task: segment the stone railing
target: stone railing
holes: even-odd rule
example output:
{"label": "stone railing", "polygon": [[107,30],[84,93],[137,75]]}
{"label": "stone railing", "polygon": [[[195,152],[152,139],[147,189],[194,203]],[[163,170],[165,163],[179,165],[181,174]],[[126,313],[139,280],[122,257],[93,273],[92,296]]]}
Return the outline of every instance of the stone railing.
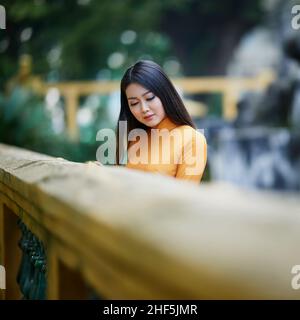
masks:
{"label": "stone railing", "polygon": [[6,268],[6,290],[0,290],[4,299],[90,299],[94,298],[105,299],[165,299],[258,298],[300,298],[300,290],[293,289],[292,266],[300,264],[300,202],[299,195],[240,190],[226,184],[203,184],[199,186],[165,177],[134,171],[121,167],[99,167],[92,164],[70,162],[64,159],[51,157],[18,148],[0,144],[0,264]]}

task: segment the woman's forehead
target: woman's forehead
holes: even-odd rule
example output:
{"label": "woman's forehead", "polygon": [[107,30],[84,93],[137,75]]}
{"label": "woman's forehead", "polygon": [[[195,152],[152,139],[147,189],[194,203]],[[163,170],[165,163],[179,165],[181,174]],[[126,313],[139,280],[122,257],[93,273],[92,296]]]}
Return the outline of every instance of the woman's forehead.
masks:
{"label": "woman's forehead", "polygon": [[152,91],[148,89],[137,83],[132,83],[128,85],[126,89],[126,94],[128,98],[131,97],[136,97],[141,96],[147,93]]}

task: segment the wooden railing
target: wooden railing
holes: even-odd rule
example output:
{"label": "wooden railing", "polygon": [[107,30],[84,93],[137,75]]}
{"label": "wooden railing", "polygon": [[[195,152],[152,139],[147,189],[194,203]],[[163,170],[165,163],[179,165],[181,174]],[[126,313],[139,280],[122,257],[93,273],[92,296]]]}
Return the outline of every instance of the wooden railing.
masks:
{"label": "wooden railing", "polygon": [[[221,93],[223,98],[222,106],[224,119],[229,120],[235,119],[237,115],[237,105],[240,93],[244,91],[263,91],[275,78],[275,74],[267,70],[257,77],[249,78],[227,77],[190,77],[178,79],[172,79],[175,85],[182,89],[185,94],[217,93]],[[87,81],[83,82],[48,83],[40,83],[36,84],[37,90],[44,95],[50,88],[57,88],[65,99],[66,109],[67,127],[69,135],[73,140],[78,139],[78,127],[76,117],[78,108],[79,98],[90,94],[109,94],[115,91],[119,90],[120,81],[109,81],[105,82],[95,81]]]}
{"label": "wooden railing", "polygon": [[292,267],[300,263],[300,227],[299,195],[248,191],[221,184],[205,184],[197,185],[153,174],[144,173],[120,167],[99,167],[92,164],[70,162],[64,159],[51,157],[10,146],[0,144],[0,264],[6,268],[6,290],[0,290],[4,299],[29,299],[71,299],[96,297],[107,299],[142,299],[147,298],[162,299],[259,298],[300,298],[300,291],[292,288]]}

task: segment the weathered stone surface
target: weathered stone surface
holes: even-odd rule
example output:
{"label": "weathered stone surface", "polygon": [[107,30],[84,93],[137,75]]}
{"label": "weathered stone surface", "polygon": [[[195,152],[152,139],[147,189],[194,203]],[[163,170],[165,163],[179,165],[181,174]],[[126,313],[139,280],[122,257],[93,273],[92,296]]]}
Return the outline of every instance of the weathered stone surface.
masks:
{"label": "weathered stone surface", "polygon": [[299,248],[300,242],[300,202],[298,194],[292,194],[248,191],[225,184],[203,184],[198,186],[174,179],[117,167],[101,167],[91,164],[76,163],[50,157],[0,144],[0,196],[14,197],[14,201],[43,228],[49,233],[50,238],[57,239],[58,252],[69,264],[78,269],[93,286],[107,297],[112,298],[281,298],[300,298],[300,292],[291,288],[291,268],[300,262]]}

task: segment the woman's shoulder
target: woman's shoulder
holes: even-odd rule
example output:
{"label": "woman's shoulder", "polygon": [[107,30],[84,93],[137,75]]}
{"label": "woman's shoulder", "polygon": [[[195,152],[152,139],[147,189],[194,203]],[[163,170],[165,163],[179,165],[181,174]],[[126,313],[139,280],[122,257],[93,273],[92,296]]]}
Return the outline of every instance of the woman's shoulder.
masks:
{"label": "woman's shoulder", "polygon": [[181,130],[185,130],[196,131],[194,128],[189,125],[181,125],[177,127],[177,128]]}

